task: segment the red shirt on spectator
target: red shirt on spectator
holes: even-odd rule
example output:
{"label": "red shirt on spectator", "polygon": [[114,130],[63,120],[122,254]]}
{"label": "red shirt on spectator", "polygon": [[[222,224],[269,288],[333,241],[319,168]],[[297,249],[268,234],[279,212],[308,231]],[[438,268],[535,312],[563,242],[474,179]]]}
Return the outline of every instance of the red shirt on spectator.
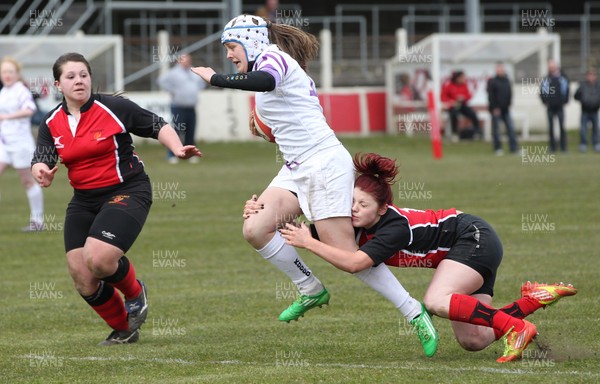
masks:
{"label": "red shirt on spectator", "polygon": [[458,101],[466,103],[472,96],[466,83],[466,82],[461,84],[450,81],[443,84],[441,94],[441,100],[445,103],[450,106],[454,104]]}

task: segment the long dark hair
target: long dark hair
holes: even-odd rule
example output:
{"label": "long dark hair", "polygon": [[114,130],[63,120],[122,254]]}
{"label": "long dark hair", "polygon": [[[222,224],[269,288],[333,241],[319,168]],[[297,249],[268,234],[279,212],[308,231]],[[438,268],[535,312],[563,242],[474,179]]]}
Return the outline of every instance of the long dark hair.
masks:
{"label": "long dark hair", "polygon": [[308,63],[317,56],[319,48],[319,42],[315,36],[300,29],[294,26],[283,24],[270,23],[267,19],[267,27],[269,31],[269,40],[271,44],[276,44],[280,49],[288,54],[297,61],[303,70],[307,72]]}

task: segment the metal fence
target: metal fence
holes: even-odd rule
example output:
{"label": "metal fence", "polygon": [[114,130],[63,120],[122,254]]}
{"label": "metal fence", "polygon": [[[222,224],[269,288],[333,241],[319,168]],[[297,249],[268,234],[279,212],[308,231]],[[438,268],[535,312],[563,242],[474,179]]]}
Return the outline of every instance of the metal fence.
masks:
{"label": "metal fence", "polygon": [[[12,6],[3,6],[5,16],[0,21],[0,33],[8,35],[45,35],[52,32],[52,24],[42,22],[44,18],[59,18],[68,14],[69,7],[81,9],[73,22],[64,29],[65,34],[73,34],[85,25],[88,33],[114,34],[114,20],[118,16],[122,22],[121,32],[125,41],[136,41],[137,47],[124,47],[127,62],[138,61],[126,78],[127,83],[137,81],[159,67],[148,60],[149,47],[155,43],[158,30],[176,27],[180,34],[187,35],[191,30],[200,31],[199,42],[192,43],[195,50],[201,50],[209,63],[227,67],[224,57],[216,57],[214,48],[209,47],[218,40],[218,31],[235,9],[251,12],[251,6],[242,7],[241,0],[227,0],[207,2],[157,1],[100,1],[88,0],[84,3],[71,0],[16,0]],[[463,32],[466,20],[464,4],[417,3],[413,4],[340,4],[335,7],[335,16],[305,16],[311,26],[311,32],[318,34],[321,29],[332,29],[335,44],[334,59],[336,63],[347,62],[356,67],[356,73],[364,78],[378,61],[383,67],[383,60],[388,58],[390,50],[383,49],[396,29],[402,27],[407,31],[409,43],[414,43],[421,37],[433,32]],[[482,32],[500,29],[510,33],[524,32],[524,20],[551,20],[571,26],[571,31],[578,31],[579,37],[570,37],[565,51],[576,63],[578,71],[582,71],[594,60],[594,36],[592,29],[600,19],[600,1],[588,1],[583,4],[583,13],[579,15],[565,15],[553,14],[552,4],[548,2],[493,4],[481,3],[479,21]],[[297,4],[281,4],[286,9],[301,13],[301,6]],[[137,17],[122,18],[130,11],[136,11]],[[389,23],[391,16],[398,23]],[[197,15],[200,9],[206,17]],[[145,68],[136,68],[145,63]],[[190,51],[191,43],[185,50]],[[533,9],[537,14],[530,14]]]}

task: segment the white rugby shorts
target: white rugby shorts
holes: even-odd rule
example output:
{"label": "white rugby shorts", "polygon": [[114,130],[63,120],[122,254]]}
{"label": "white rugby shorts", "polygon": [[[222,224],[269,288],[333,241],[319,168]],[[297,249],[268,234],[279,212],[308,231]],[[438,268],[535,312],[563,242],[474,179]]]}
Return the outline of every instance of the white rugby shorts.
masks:
{"label": "white rugby shorts", "polygon": [[312,156],[300,164],[283,165],[277,176],[272,181],[268,186],[286,189],[297,194],[302,211],[308,220],[313,221],[336,217],[351,217],[351,211],[355,176],[352,158],[346,149],[341,144],[326,149]]}
{"label": "white rugby shorts", "polygon": [[0,163],[10,164],[14,169],[26,169],[30,168],[33,155],[35,148],[35,144],[32,138],[21,138],[18,142],[8,143],[9,144],[0,141]]}

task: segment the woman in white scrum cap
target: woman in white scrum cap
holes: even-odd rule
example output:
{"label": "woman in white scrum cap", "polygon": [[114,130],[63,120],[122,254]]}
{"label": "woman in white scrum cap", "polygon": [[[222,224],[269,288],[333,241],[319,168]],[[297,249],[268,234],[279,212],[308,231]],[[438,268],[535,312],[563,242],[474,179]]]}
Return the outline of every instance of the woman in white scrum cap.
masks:
{"label": "woman in white scrum cap", "polygon": [[[280,321],[298,320],[307,310],[329,303],[330,293],[300,257],[294,247],[286,244],[277,228],[303,213],[308,219],[313,221],[323,242],[351,251],[357,249],[351,219],[351,213],[354,173],[352,158],[327,123],[318,100],[314,82],[306,72],[308,62],[317,56],[318,42],[314,36],[290,25],[276,24],[254,15],[240,15],[227,23],[221,37],[228,58],[237,68],[237,74],[216,74],[212,68],[198,67],[191,70],[214,86],[238,89],[256,92],[256,110],[271,131],[285,161],[280,171],[259,197],[252,197],[263,208],[256,214],[246,217],[243,228],[244,237],[260,254],[288,276],[298,288],[300,296],[278,316]],[[430,322],[428,313],[422,310],[419,302],[411,298],[385,265],[358,272],[357,277],[390,300],[409,319],[419,319],[418,323]],[[423,332],[419,332],[422,342],[437,345],[437,334],[432,327],[422,326]],[[250,127],[253,134],[257,135],[252,114]]]}

